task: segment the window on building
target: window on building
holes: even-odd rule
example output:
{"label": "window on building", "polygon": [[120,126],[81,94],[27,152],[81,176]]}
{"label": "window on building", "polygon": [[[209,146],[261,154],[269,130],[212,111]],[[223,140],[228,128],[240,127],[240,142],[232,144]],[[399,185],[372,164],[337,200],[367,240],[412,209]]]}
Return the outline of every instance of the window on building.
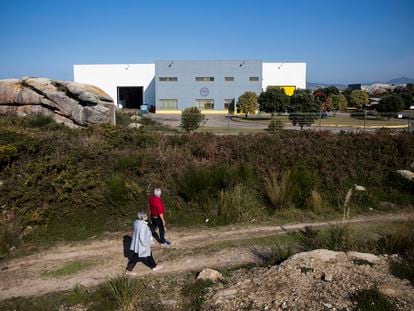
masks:
{"label": "window on building", "polygon": [[249,81],[259,81],[259,77],[249,77]]}
{"label": "window on building", "polygon": [[227,76],[229,77],[225,77],[224,79],[227,83],[228,82],[234,81],[234,77],[232,76]]}
{"label": "window on building", "polygon": [[177,77],[159,77],[159,81],[162,82],[174,82],[178,81]]}
{"label": "window on building", "polygon": [[212,99],[197,99],[195,102],[196,107],[198,107],[200,109],[214,109],[214,100]]}
{"label": "window on building", "polygon": [[209,82],[214,81],[214,77],[195,77],[195,80],[199,82]]}
{"label": "window on building", "polygon": [[225,99],[224,102],[224,109],[228,109],[226,110],[232,109],[233,111],[234,107],[234,99]]}
{"label": "window on building", "polygon": [[176,99],[160,99],[159,102],[158,109],[178,109],[178,100]]}

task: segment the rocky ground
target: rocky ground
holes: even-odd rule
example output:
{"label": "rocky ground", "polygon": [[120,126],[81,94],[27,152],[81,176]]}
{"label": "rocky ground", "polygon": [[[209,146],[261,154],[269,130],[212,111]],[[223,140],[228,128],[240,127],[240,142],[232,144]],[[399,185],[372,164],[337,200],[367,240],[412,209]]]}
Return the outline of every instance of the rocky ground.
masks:
{"label": "rocky ground", "polygon": [[280,265],[267,268],[256,268],[249,270],[240,270],[234,273],[225,286],[221,283],[218,290],[210,292],[205,305],[204,310],[351,310],[356,306],[351,296],[361,289],[376,287],[400,310],[414,310],[414,289],[408,281],[396,278],[389,273],[388,263],[392,258],[361,253],[351,252],[347,253],[324,250],[316,250],[309,252],[296,254]]}

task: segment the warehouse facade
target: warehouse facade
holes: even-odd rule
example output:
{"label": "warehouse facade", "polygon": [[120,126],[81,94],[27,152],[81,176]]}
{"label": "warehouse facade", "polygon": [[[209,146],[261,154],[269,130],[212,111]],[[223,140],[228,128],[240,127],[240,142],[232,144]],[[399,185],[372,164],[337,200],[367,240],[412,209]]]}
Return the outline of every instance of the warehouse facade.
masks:
{"label": "warehouse facade", "polygon": [[156,113],[179,113],[187,107],[197,107],[205,113],[228,113],[229,110],[233,110],[239,96],[248,91],[259,94],[269,86],[283,87],[289,95],[293,94],[294,90],[300,88],[306,88],[306,63],[264,63],[260,60],[177,61],[173,60],[170,61],[157,61],[153,64],[84,65],[74,65],[74,82],[93,84],[101,88],[113,98],[117,107],[139,109],[142,104],[154,108]]}

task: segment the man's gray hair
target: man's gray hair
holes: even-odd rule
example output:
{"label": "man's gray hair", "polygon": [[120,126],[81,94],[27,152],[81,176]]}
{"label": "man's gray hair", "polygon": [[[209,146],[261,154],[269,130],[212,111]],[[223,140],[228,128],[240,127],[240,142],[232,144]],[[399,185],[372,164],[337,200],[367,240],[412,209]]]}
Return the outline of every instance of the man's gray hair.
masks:
{"label": "man's gray hair", "polygon": [[154,190],[154,194],[156,197],[160,197],[161,195],[161,188],[155,188]]}
{"label": "man's gray hair", "polygon": [[146,212],[142,211],[138,211],[137,216],[138,220],[147,220],[147,216]]}

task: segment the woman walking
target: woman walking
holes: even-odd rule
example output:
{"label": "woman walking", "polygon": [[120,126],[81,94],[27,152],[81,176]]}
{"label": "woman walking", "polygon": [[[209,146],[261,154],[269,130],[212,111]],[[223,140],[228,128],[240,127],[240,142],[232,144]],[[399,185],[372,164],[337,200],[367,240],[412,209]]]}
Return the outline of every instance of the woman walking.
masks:
{"label": "woman walking", "polygon": [[156,264],[151,251],[152,236],[151,231],[146,221],[147,219],[147,214],[141,211],[137,213],[137,218],[133,225],[133,232],[130,250],[134,252],[133,256],[130,258],[125,271],[125,275],[133,276],[137,274],[133,270],[138,262],[142,262],[154,271],[162,269],[162,266]]}

